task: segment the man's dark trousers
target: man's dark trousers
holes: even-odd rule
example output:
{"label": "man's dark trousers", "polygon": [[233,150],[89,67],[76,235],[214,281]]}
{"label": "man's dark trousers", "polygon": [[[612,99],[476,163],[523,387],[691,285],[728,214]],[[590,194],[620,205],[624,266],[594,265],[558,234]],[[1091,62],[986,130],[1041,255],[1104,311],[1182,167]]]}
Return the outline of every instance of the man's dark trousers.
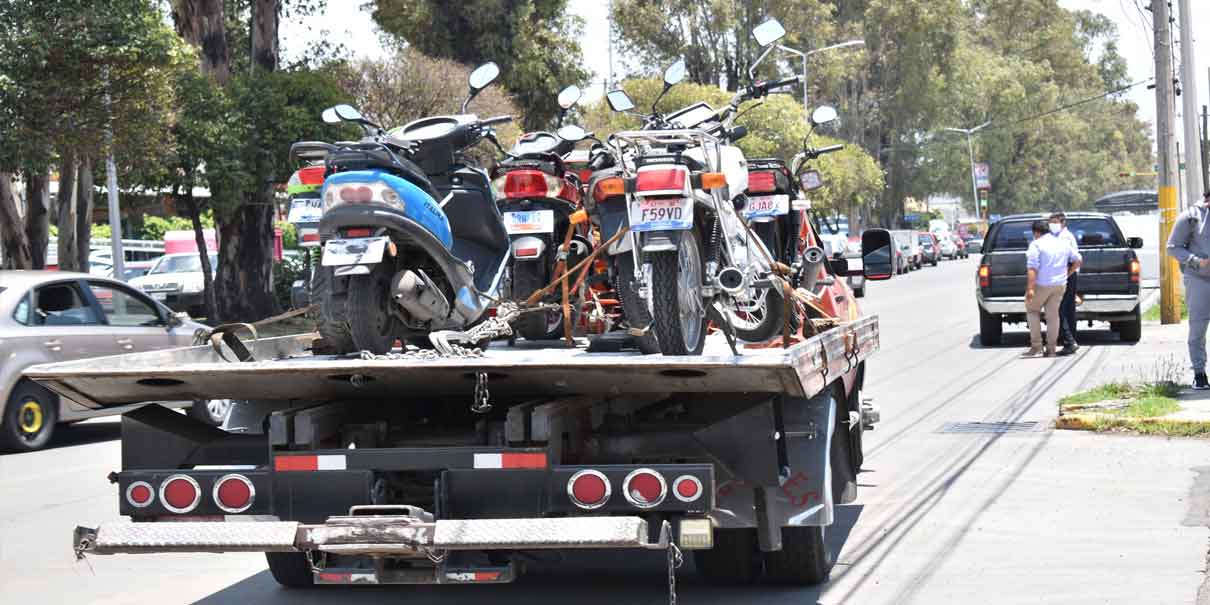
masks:
{"label": "man's dark trousers", "polygon": [[1068,277],[1067,286],[1060,308],[1062,326],[1060,344],[1065,347],[1077,344],[1076,337],[1077,328],[1075,299],[1078,286],[1078,273],[1074,273]]}

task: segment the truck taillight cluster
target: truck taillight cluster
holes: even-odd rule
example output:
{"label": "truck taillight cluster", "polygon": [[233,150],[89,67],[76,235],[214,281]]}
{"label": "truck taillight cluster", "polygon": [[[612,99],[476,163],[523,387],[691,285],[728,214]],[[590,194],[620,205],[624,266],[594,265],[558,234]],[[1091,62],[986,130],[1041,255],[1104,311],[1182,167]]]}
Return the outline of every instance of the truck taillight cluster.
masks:
{"label": "truck taillight cluster", "polygon": [[[691,504],[701,500],[705,493],[702,480],[691,474],[678,475],[671,483],[671,490],[665,476],[651,468],[638,468],[626,474],[621,483],[621,498],[632,507],[644,510],[654,509],[665,503],[670,495],[682,504]],[[583,510],[593,510],[605,506],[613,497],[613,486],[607,475],[594,469],[583,469],[572,474],[567,483],[567,494],[574,505]]]}
{"label": "truck taillight cluster", "polygon": [[1137,259],[1132,259],[1130,262],[1130,283],[1140,283],[1141,267],[1141,262]]}
{"label": "truck taillight cluster", "polygon": [[978,270],[978,274],[979,286],[985,288],[990,286],[990,267],[987,265],[981,265]]}
{"label": "truck taillight cluster", "polygon": [[[160,506],[169,512],[177,514],[186,514],[194,512],[203,503],[204,491],[196,478],[183,474],[174,474],[164,479],[159,485],[158,490],[148,481],[141,480],[130,482],[125,491],[125,498],[128,504],[136,509],[147,509],[158,501]],[[225,513],[238,514],[247,510],[255,503],[256,492],[253,482],[242,474],[230,473],[214,479],[209,495],[215,507]]]}

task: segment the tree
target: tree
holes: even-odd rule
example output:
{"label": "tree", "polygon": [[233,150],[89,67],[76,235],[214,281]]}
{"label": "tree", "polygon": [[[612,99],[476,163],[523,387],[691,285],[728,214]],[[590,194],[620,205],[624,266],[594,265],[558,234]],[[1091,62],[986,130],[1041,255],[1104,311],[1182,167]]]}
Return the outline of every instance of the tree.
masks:
{"label": "tree", "polygon": [[0,245],[0,259],[2,263],[0,268],[7,269],[23,269],[32,267],[30,247],[29,242],[22,228],[23,222],[18,210],[18,203],[13,189],[12,174],[0,171]]}
{"label": "tree", "polygon": [[455,8],[441,0],[375,0],[373,18],[381,28],[428,56],[450,59],[467,66],[492,61],[497,62],[502,72],[501,80],[525,114],[524,129],[535,130],[547,127],[560,110],[555,97],[560,89],[571,84],[585,85],[589,75],[580,63],[581,51],[577,39],[581,34],[582,22],[566,13],[567,0],[470,0],[458,3]]}

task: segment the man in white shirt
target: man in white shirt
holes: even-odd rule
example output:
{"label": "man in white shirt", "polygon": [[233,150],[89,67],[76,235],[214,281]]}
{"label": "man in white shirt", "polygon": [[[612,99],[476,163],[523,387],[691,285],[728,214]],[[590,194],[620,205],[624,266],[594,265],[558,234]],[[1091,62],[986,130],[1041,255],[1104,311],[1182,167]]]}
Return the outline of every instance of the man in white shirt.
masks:
{"label": "man in white shirt", "polygon": [[1082,258],[1076,249],[1065,240],[1049,232],[1049,225],[1041,220],[1033,222],[1032,229],[1035,238],[1027,250],[1027,288],[1025,299],[1032,345],[1023,357],[1033,357],[1043,353],[1043,346],[1040,327],[1041,313],[1045,311],[1047,328],[1045,348],[1045,357],[1051,357],[1055,355],[1060,328],[1059,308],[1065,291],[1068,277],[1081,267]]}
{"label": "man in white shirt", "polygon": [[[1060,343],[1063,348],[1058,354],[1062,356],[1074,354],[1078,348],[1077,338],[1076,301],[1079,272],[1075,271],[1069,276],[1060,309],[1061,322]],[[1060,211],[1052,214],[1049,218],[1049,228],[1051,233],[1066,241],[1078,252],[1078,243],[1076,238],[1068,228],[1065,213]]]}

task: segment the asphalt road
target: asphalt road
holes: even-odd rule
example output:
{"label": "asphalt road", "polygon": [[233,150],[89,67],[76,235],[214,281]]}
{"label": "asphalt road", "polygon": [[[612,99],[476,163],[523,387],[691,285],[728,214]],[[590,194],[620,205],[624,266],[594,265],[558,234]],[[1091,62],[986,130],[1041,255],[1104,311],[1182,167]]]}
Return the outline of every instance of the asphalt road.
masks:
{"label": "asphalt road", "polygon": [[[840,508],[828,538],[840,555],[830,583],[811,589],[720,589],[699,583],[688,564],[678,576],[681,603],[995,603],[1192,603],[1203,581],[1210,530],[1210,442],[1062,432],[1048,428],[1058,396],[1078,389],[1122,347],[1108,331],[1092,332],[1080,353],[1068,359],[1018,359],[1027,339],[1018,330],[1004,348],[980,349],[972,288],[974,260],[949,262],[886,282],[871,283],[864,304],[882,317],[882,351],[870,362],[867,393],[882,406],[883,422],[866,437],[866,472],[861,475],[858,502]],[[544,562],[514,585],[485,587],[378,587],[284,591],[272,581],[259,554],[99,556],[75,563],[69,548],[72,527],[117,518],[115,491],[104,476],[120,466],[116,423],[92,422],[65,430],[53,450],[0,457],[0,591],[4,603],[293,603],[664,603],[667,598],[663,556],[645,553],[608,556],[583,553]]]}

